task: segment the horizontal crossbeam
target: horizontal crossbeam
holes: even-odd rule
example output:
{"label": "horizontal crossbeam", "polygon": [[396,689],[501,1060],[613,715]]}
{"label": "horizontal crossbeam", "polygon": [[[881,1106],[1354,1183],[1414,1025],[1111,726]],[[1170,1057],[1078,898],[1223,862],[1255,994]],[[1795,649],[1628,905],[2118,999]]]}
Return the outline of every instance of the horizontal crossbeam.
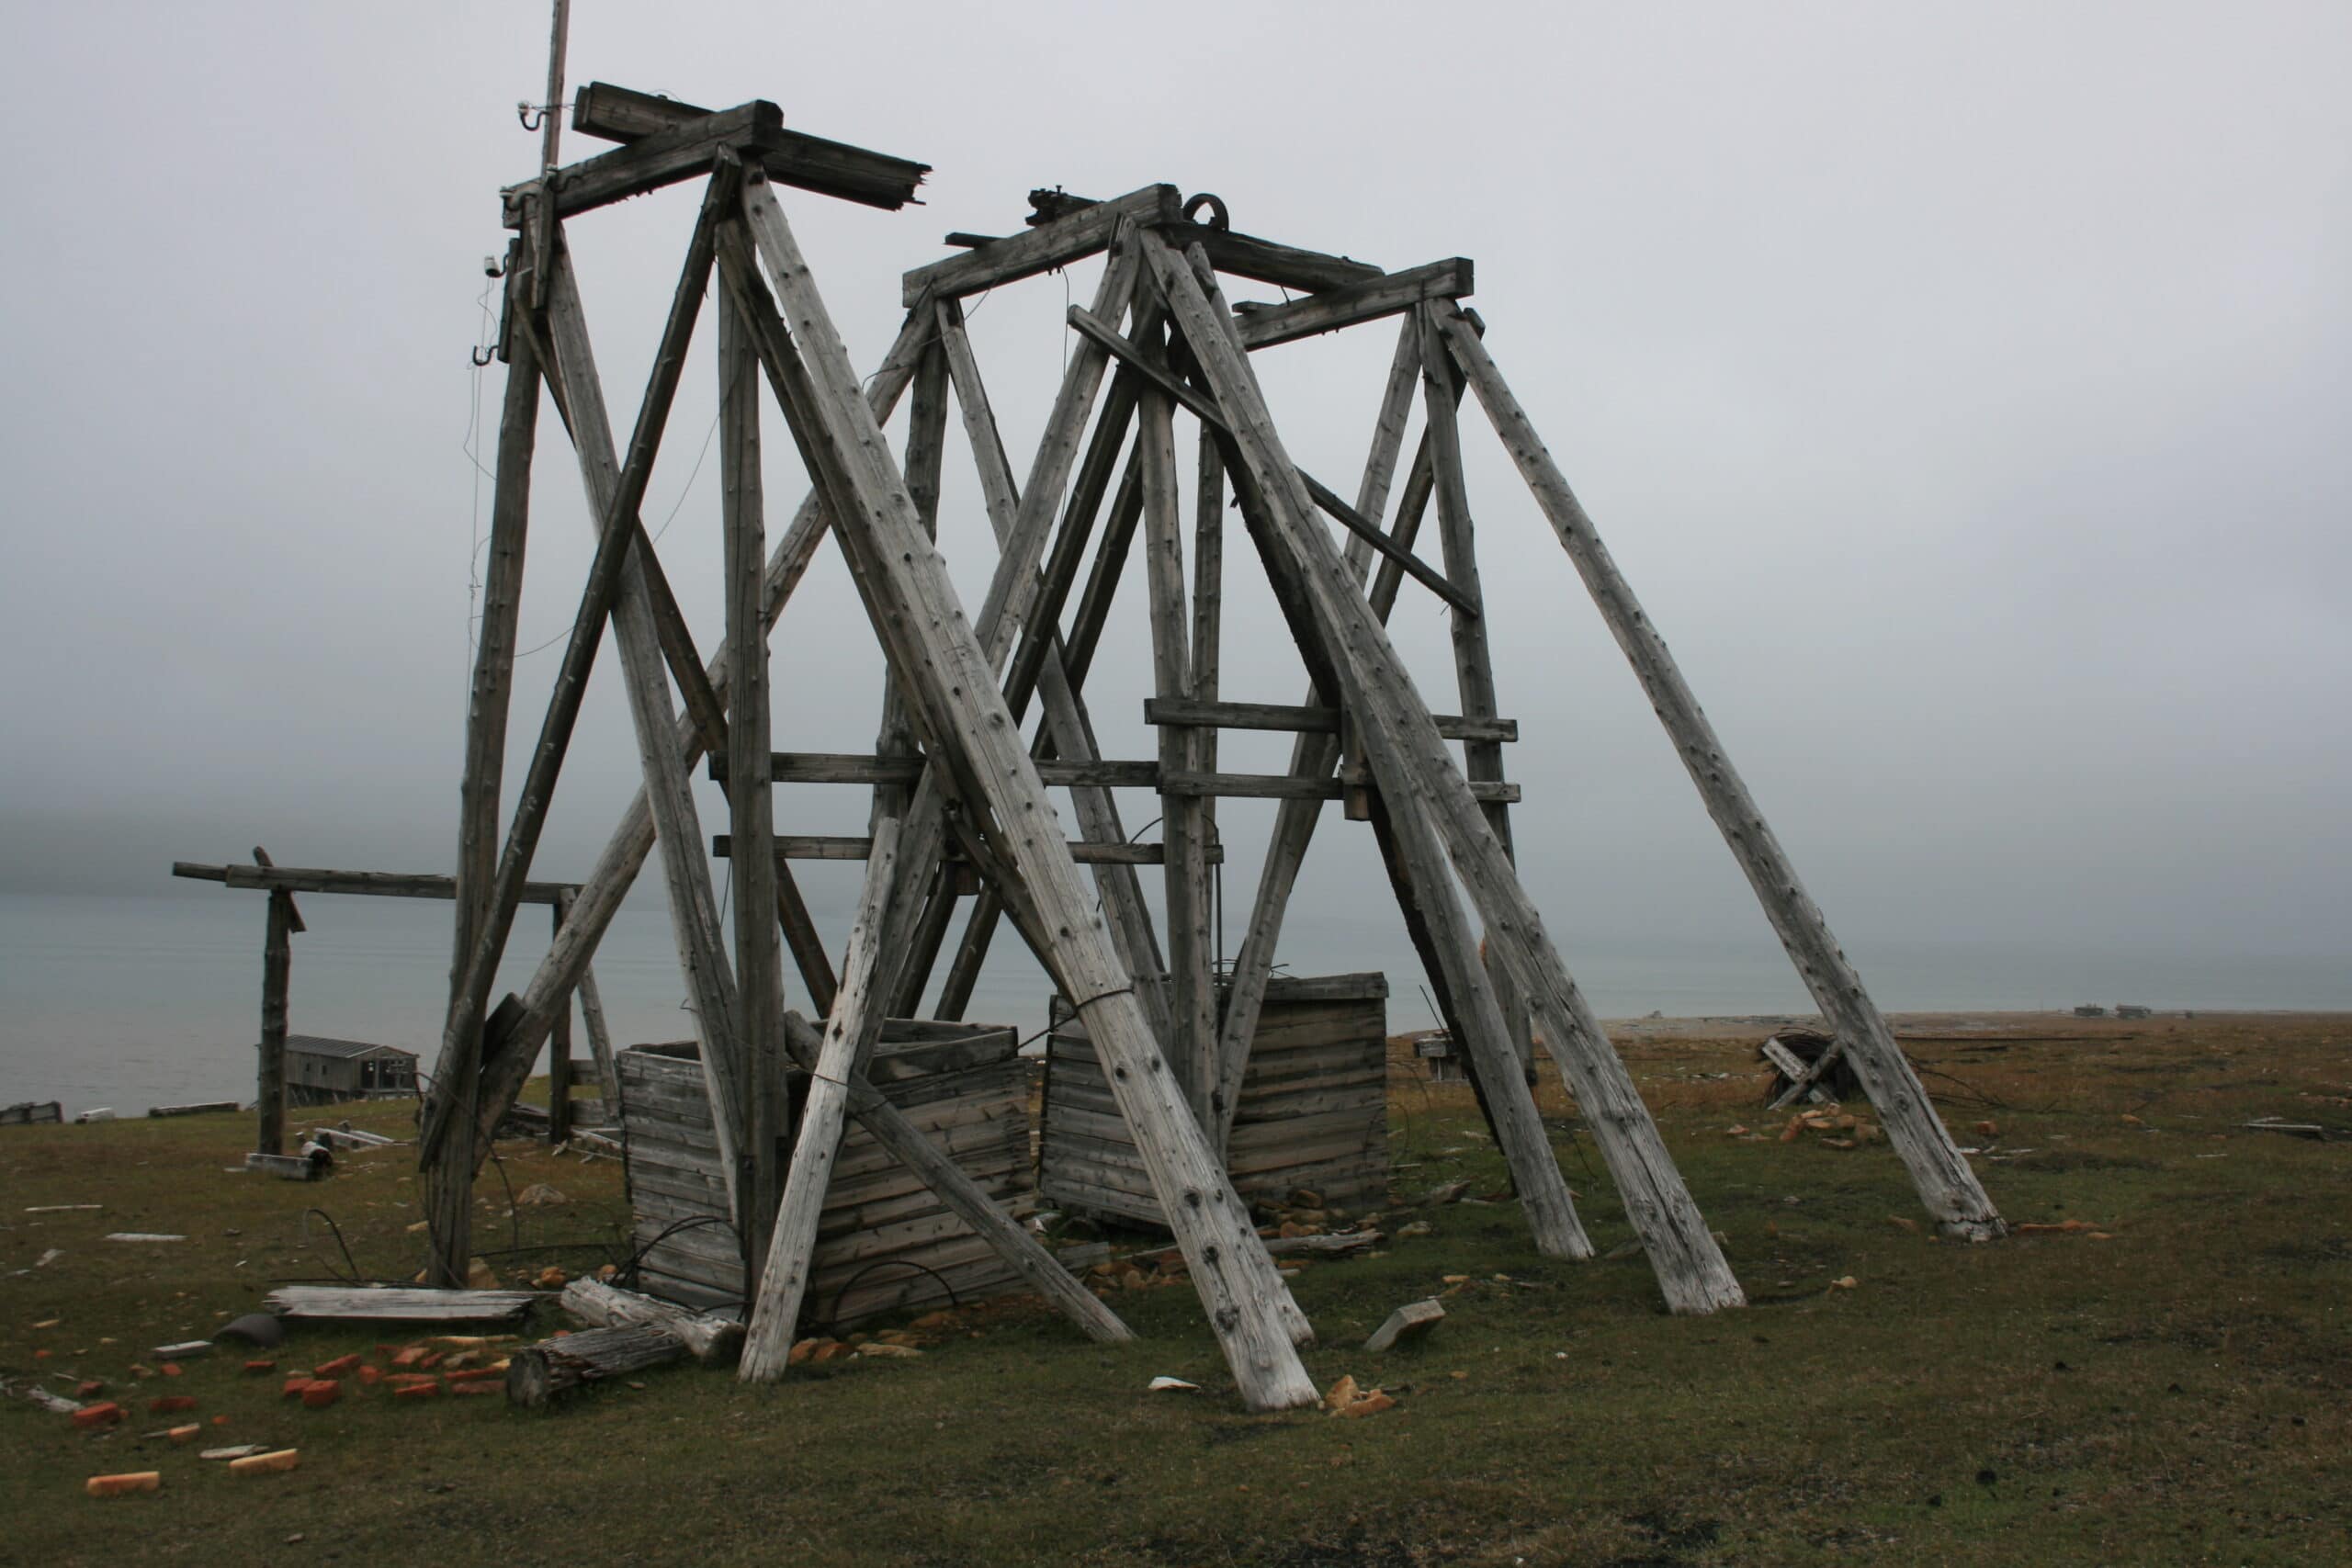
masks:
{"label": "horizontal crossbeam", "polygon": [[[870,837],[778,834],[775,840],[778,859],[862,861],[868,858],[873,844]],[[1158,842],[1102,843],[1078,840],[1069,843],[1073,860],[1081,864],[1153,865],[1164,863],[1164,847]],[[713,840],[713,854],[719,859],[730,858],[731,846],[729,835],[716,835]],[[1222,849],[1211,848],[1211,861],[1222,860]]]}
{"label": "horizontal crossbeam", "polygon": [[[171,871],[175,877],[218,882],[233,888],[294,893],[340,894],[447,900],[455,897],[455,879],[445,875],[231,864],[219,866],[175,861]],[[577,884],[526,882],[520,901],[553,905],[560,897],[578,891]]]}
{"label": "horizontal crossbeam", "polygon": [[1253,349],[1274,345],[1398,314],[1431,299],[1456,299],[1475,292],[1475,270],[1470,259],[1455,257],[1383,276],[1279,305],[1250,302],[1237,303],[1235,310],[1244,346]]}
{"label": "horizontal crossbeam", "polygon": [[[1339,734],[1342,715],[1337,708],[1237,702],[1198,702],[1177,699],[1147,698],[1144,705],[1146,723],[1156,725],[1188,726],[1295,733]],[[1516,742],[1520,736],[1516,719],[1477,718],[1441,714],[1433,718],[1440,734],[1446,739]]]}
{"label": "horizontal crossbeam", "polygon": [[[1340,798],[1342,792],[1338,780],[1299,778],[1295,775],[1215,772],[1167,772],[1157,761],[1097,760],[1075,761],[1048,759],[1035,763],[1046,785],[1153,789],[1165,795],[1250,798]],[[777,752],[770,758],[773,783],[910,786],[921,781],[924,759],[870,754]],[[1451,720],[1455,731],[1477,728],[1481,739],[1515,739],[1516,722]],[[1517,804],[1522,796],[1516,784],[1474,784],[1480,799]],[[724,781],[725,768],[718,759],[709,762],[711,777]],[[1303,727],[1295,722],[1236,727],[1286,729]],[[1333,710],[1289,709],[1277,712],[1313,716]],[[1156,707],[1186,707],[1148,699],[1148,716]],[[1254,705],[1191,705],[1198,706],[1246,709]],[[1186,722],[1161,717],[1150,721],[1168,724]],[[1507,726],[1510,736],[1491,733]]]}

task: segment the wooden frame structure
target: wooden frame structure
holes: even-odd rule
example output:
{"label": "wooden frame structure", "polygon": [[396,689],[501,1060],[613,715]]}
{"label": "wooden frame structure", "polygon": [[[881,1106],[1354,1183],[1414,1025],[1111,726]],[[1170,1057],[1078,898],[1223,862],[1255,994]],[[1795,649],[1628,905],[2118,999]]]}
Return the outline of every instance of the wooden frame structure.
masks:
{"label": "wooden frame structure", "polygon": [[[1673,1311],[1707,1313],[1744,1298],[1636,1092],[1515,874],[1502,748],[1517,732],[1498,712],[1456,414],[1475,391],[1627,654],[1938,1220],[1956,1235],[1993,1235],[1999,1222],[1484,345],[1461,258],[1396,273],[1234,232],[1219,202],[1159,184],[1103,202],[1038,191],[1025,232],[949,238],[967,252],[905,275],[906,322],[876,371],[861,382],[840,341],[778,198],[785,185],[890,208],[910,197],[923,166],[785,133],[770,104],[713,113],[598,85],[582,90],[574,126],[623,145],[511,190],[503,351],[509,368],[462,799],[452,994],[421,1146],[436,1277],[462,1271],[473,1171],[633,875],[657,846],[732,1207],[757,1281],[741,1375],[779,1376],[798,1318],[816,1226],[845,1119],[854,1115],[1091,1335],[1126,1330],[908,1128],[863,1076],[886,1017],[915,1010],[966,897],[971,899],[936,1012],[960,1018],[995,930],[1008,918],[1081,1020],[1247,1404],[1274,1410],[1317,1397],[1295,1352],[1311,1336],[1225,1172],[1221,1153],[1290,893],[1326,798],[1370,825],[1447,1021],[1465,1043],[1538,1246],[1564,1258],[1591,1254],[1512,1045],[1532,1028],[1575,1092]],[[645,782],[525,991],[491,1007],[492,982],[605,627],[616,638]],[[615,445],[567,243],[566,221],[660,184],[707,181],[659,352],[627,446]],[[598,535],[578,614],[503,849],[495,840],[531,460],[542,380],[576,450]],[[766,638],[826,535],[839,544],[889,664],[888,696],[870,756],[773,750]],[[723,651],[702,661],[637,514],[705,293],[716,296],[727,596]],[[1289,459],[1250,363],[1253,352],[1381,319],[1402,322],[1367,461],[1347,497]],[[1008,460],[962,316],[967,298],[1099,255],[1107,258],[1025,478]],[[1220,608],[1227,491],[1297,644],[1310,685],[1299,706],[1228,702],[1220,695]],[[1100,757],[1082,693],[1123,566],[1140,538],[1149,607],[1158,755],[1135,761]],[[1276,798],[1279,820],[1219,1022],[1209,899],[1216,798]],[[964,428],[1001,556],[977,613],[967,615],[933,544],[951,402]],[[1437,716],[1407,675],[1384,627],[1408,579],[1449,608],[1460,714]],[[820,840],[775,832],[774,786],[820,781],[873,789],[868,834]],[[863,860],[864,883],[842,962],[832,964],[790,874],[807,855]],[[760,476],[763,380],[815,486],[771,548]],[[705,759],[727,785],[737,953],[726,957],[689,772]],[[1284,774],[1219,772],[1217,733],[1231,727],[1295,734]],[[1159,794],[1162,842],[1130,844],[1114,791]],[[1303,296],[1278,305],[1229,307],[1221,277],[1272,282]],[[1175,432],[1180,412],[1198,434],[1188,530]],[[820,1022],[784,1008],[784,953],[789,952]],[[1164,950],[1137,873],[1149,864],[1166,878]],[[795,1123],[776,1089],[788,1059],[809,1075]],[[910,399],[905,451],[894,456],[881,424]],[[1433,502],[1443,566],[1414,549]],[[1396,481],[1416,394],[1424,430]],[[1069,789],[1077,834],[1066,829],[1047,790]]]}

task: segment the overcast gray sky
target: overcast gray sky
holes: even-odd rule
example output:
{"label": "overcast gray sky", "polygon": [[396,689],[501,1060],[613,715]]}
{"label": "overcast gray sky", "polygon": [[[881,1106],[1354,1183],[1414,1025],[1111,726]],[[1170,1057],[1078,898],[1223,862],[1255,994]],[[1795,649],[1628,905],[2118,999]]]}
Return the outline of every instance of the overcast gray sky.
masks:
{"label": "overcast gray sky", "polygon": [[[1014,228],[1037,184],[1107,197],[1159,179],[1226,196],[1238,229],[1394,266],[1472,255],[1491,344],[1848,944],[1984,941],[2309,954],[2352,953],[2352,10],[2341,6],[806,6],[576,0],[570,72],[717,106],[773,97],[795,127],[933,163],[925,206],[891,215],[787,192],[787,208],[862,368],[896,333],[899,271],[941,255],[944,231]],[[469,565],[489,498],[464,446],[477,415],[494,424],[500,372],[471,369],[501,186],[530,175],[537,152],[513,106],[541,92],[546,6],[14,6],[0,72],[8,222],[0,252],[0,468],[9,480],[0,602],[0,888],[163,889],[174,856],[424,869],[450,861],[469,651]],[[1521,858],[1566,948],[1624,937],[1768,942],[1730,859],[1542,518],[1475,414],[1466,427],[1504,711],[1521,718]],[[616,421],[633,411],[693,210],[684,188],[593,216],[571,233]],[[880,662],[830,550],[777,639],[777,744],[854,750],[870,743]],[[1393,332],[1374,328],[1259,356],[1294,454],[1326,476],[1359,467]],[[645,511],[688,615],[707,643],[719,632],[717,460],[696,467],[714,413],[707,326]],[[1065,279],[1043,277],[978,302],[972,326],[1020,468],[1064,355]],[[606,653],[538,864],[547,876],[582,873],[631,789],[635,759]],[[586,529],[568,446],[544,419],[523,643],[560,637],[584,568]],[[1133,592],[1091,691],[1109,755],[1146,756],[1147,628]],[[1236,586],[1226,694],[1295,702],[1301,679],[1264,594]],[[1328,829],[1296,918],[1343,925],[1383,884],[1362,829]],[[957,444],[942,541],[972,603],[992,554]],[[1409,588],[1396,626],[1438,709],[1453,707],[1442,617]],[[848,831],[864,815],[854,791],[801,792],[779,803],[787,828]],[[522,661],[514,752],[527,747],[558,649]],[[774,513],[801,490],[783,439],[767,444]],[[1227,830],[1246,866],[1267,816],[1233,807]],[[1279,750],[1234,746],[1228,766],[1280,766]],[[706,829],[724,829],[723,797],[701,784]]]}

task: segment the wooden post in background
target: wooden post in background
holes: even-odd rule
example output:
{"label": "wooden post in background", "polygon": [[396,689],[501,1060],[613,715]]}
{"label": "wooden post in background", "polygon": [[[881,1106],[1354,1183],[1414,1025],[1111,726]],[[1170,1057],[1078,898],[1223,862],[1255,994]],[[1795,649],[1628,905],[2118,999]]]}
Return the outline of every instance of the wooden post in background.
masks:
{"label": "wooden post in background", "polygon": [[285,1055],[288,1024],[288,995],[290,973],[290,938],[296,920],[292,894],[278,889],[268,895],[257,1085],[257,1152],[272,1155],[284,1154],[285,1098]]}
{"label": "wooden post in background", "polygon": [[[569,1138],[571,1123],[571,1099],[573,1082],[571,1052],[573,1042],[573,1016],[572,997],[566,997],[551,1028],[548,1039],[549,1092],[548,1137],[550,1144],[560,1144]],[[550,907],[551,935],[562,930],[570,897],[560,897]]]}

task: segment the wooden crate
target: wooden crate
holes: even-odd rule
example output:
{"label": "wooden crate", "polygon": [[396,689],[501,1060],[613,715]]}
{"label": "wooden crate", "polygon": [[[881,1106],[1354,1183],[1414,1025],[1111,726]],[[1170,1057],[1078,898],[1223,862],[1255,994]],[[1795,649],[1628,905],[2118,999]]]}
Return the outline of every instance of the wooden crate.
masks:
{"label": "wooden crate", "polygon": [[[1361,1213],[1385,1202],[1387,1174],[1385,976],[1374,973],[1271,981],[1253,1043],[1227,1149],[1229,1172],[1242,1198],[1283,1205],[1295,1189],[1312,1189],[1327,1205]],[[1163,1221],[1138,1156],[1085,1031],[1058,997],[1054,1002],[1044,1099],[1038,1190],[1050,1205],[1157,1224]]]}
{"label": "wooden crate", "polygon": [[[804,1314],[808,1325],[831,1329],[902,1307],[925,1308],[1027,1288],[994,1252],[852,1120],[845,1132],[826,1200]],[[740,1306],[746,1290],[737,1235],[726,1223],[725,1188],[695,1043],[633,1046],[618,1054],[623,1135],[643,1286],[652,1293],[699,1307]],[[869,1067],[869,1077],[911,1121],[1001,1204],[1012,1205],[1032,1193],[1027,1068],[1009,1027],[891,1020]],[[806,1077],[795,1070],[787,1084],[797,1107]]]}

